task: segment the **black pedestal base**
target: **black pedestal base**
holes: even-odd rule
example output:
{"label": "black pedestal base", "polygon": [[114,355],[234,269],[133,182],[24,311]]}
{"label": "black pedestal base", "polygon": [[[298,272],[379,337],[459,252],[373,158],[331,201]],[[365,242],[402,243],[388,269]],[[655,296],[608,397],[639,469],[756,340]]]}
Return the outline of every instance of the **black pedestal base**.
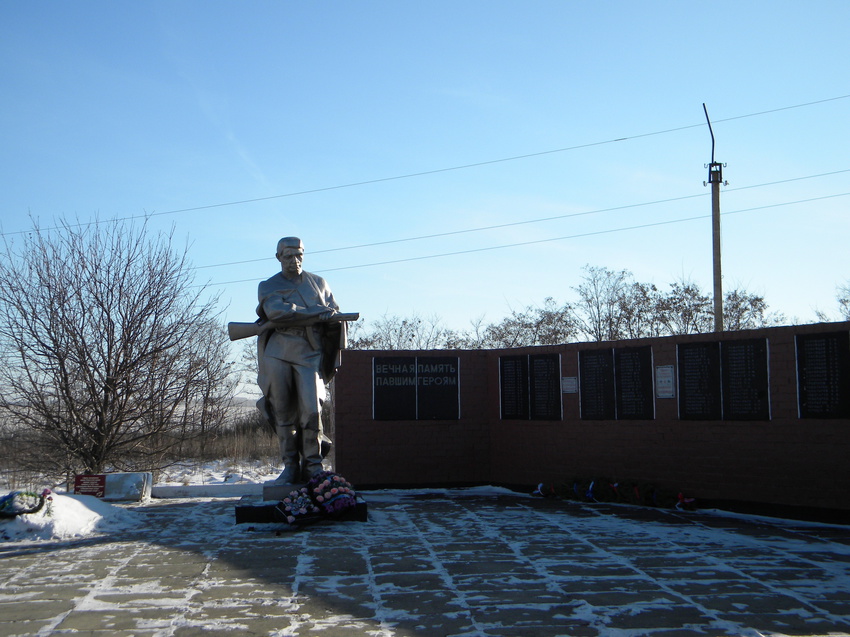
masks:
{"label": "black pedestal base", "polygon": [[[267,501],[247,496],[242,498],[235,508],[236,523],[281,523],[288,524],[279,501]],[[356,505],[352,508],[334,516],[320,514],[304,522],[333,521],[354,521],[365,522],[368,518],[368,507],[366,501],[358,495],[356,499]]]}

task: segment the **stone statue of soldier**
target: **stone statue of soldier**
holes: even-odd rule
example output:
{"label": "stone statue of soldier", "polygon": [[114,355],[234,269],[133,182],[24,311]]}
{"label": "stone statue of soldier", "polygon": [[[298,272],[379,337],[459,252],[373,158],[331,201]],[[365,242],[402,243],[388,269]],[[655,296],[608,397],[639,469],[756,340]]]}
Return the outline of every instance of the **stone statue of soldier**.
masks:
{"label": "stone statue of soldier", "polygon": [[258,383],[263,394],[258,406],[278,436],[284,469],[275,482],[281,484],[304,482],[323,470],[323,459],[330,447],[330,441],[325,435],[322,420],[322,407],[326,393],[326,387],[339,365],[340,350],[345,346],[346,331],[344,322],[334,322],[333,317],[340,310],[324,278],[302,270],[304,250],[303,242],[298,237],[284,237],[278,243],[276,256],[281,265],[281,271],[259,284],[257,313],[261,322],[273,322],[275,327],[260,333],[258,339]]}

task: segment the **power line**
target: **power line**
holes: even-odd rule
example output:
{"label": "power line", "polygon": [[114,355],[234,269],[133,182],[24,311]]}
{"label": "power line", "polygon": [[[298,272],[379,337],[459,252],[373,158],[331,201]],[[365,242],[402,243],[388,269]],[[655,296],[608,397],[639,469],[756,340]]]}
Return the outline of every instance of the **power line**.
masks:
{"label": "power line", "polygon": [[[551,242],[634,230],[681,223],[710,218],[712,215],[700,215],[686,218],[650,223],[565,236],[557,237],[465,250],[385,261],[315,270],[316,273],[365,268],[431,259],[462,255],[495,250],[520,247]],[[724,216],[805,203],[840,197],[849,196],[850,192],[841,193],[794,201],[771,204],[720,213]],[[256,281],[256,279],[243,279],[209,284],[209,286],[219,286]]]}
{"label": "power line", "polygon": [[[256,198],[190,207],[167,211],[132,215],[94,222],[94,224],[109,223],[177,214],[286,198],[380,183],[425,176],[526,159],[643,138],[671,133],[704,126],[703,122],[699,123],[650,132],[566,147],[496,159],[430,170],[330,186]],[[824,99],[715,120],[719,123],[765,115],[850,98],[849,94]],[[29,230],[8,232],[0,232],[0,236],[8,236],[28,233]],[[60,225],[41,229],[47,231],[61,229]],[[70,227],[79,227],[88,224],[78,223]]]}
{"label": "power line", "polygon": [[[588,211],[535,219],[466,229],[404,238],[394,239],[364,244],[319,250],[311,250],[310,255],[387,245],[412,241],[436,238],[503,228],[549,221],[576,217],[600,213],[658,204],[706,196],[704,193],[666,199]],[[225,263],[198,266],[194,269],[201,269],[243,264],[268,260],[267,256],[262,258]]]}
{"label": "power line", "polygon": [[[394,239],[342,247],[310,251],[310,255],[373,247],[420,240],[430,239],[531,224],[597,214],[601,213],[667,203],[701,197],[707,197],[709,192],[677,197],[608,208],[507,223],[410,237]],[[850,172],[850,168],[835,171],[800,177],[791,178],[758,184],[727,189],[727,192],[756,188]],[[264,261],[268,261],[267,257],[214,264],[194,267],[196,270],[245,264]]]}

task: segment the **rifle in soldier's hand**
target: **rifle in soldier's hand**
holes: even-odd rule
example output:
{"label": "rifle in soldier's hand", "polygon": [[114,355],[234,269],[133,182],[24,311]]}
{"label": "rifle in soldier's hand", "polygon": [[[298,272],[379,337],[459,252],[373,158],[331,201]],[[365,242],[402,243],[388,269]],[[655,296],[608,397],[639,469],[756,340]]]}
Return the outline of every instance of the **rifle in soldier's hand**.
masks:
{"label": "rifle in soldier's hand", "polygon": [[255,322],[228,322],[228,338],[232,341],[259,335],[269,330],[279,328],[308,326],[323,323],[335,323],[359,320],[359,313],[334,313],[324,319],[321,315],[302,318],[298,317],[283,321],[267,321],[259,320]]}

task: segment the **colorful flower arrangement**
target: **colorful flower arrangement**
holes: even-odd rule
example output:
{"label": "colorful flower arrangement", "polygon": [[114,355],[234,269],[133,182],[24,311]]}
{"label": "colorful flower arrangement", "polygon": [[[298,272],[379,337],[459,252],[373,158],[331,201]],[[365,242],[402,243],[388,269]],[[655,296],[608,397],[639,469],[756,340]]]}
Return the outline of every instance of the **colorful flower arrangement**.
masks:
{"label": "colorful flower arrangement", "polygon": [[311,498],[307,487],[303,487],[298,490],[294,490],[282,501],[280,506],[288,523],[293,524],[306,522],[318,517],[321,512]]}
{"label": "colorful flower arrangement", "polygon": [[338,474],[330,471],[323,471],[312,478],[308,483],[307,487],[313,500],[327,515],[334,516],[356,506],[356,494],[354,488],[345,478]]}
{"label": "colorful flower arrangement", "polygon": [[305,486],[291,492],[277,507],[284,520],[291,525],[300,525],[309,524],[327,518],[337,517],[346,511],[356,506],[356,493],[352,485],[342,476],[330,471],[323,471],[312,478]]}

